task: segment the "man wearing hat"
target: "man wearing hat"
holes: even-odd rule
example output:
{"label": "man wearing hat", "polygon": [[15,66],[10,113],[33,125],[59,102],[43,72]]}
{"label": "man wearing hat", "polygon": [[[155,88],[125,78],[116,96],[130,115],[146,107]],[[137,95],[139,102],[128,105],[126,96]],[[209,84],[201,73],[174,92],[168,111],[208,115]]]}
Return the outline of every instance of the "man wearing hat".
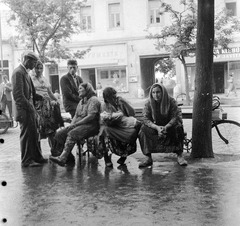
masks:
{"label": "man wearing hat", "polygon": [[62,76],[62,77],[60,80],[60,84],[62,92],[63,99],[63,103],[65,111],[70,113],[70,114],[72,118],[74,117],[77,106],[80,100],[80,98],[78,92],[78,87],[83,81],[81,77],[76,75],[77,70],[78,68],[77,61],[75,60],[68,60],[67,64],[68,72],[66,75]]}
{"label": "man wearing hat", "polygon": [[16,110],[15,116],[15,120],[19,122],[21,131],[20,134],[21,161],[22,167],[30,167],[41,166],[42,164],[47,162],[47,159],[44,159],[41,153],[41,151],[39,139],[39,135],[37,131],[36,118],[36,112],[34,106],[34,101],[42,99],[42,96],[36,94],[32,81],[29,75],[28,76],[28,71],[33,69],[39,58],[34,52],[27,52],[23,57],[23,62],[13,71],[12,78],[13,91],[12,91],[15,102]]}

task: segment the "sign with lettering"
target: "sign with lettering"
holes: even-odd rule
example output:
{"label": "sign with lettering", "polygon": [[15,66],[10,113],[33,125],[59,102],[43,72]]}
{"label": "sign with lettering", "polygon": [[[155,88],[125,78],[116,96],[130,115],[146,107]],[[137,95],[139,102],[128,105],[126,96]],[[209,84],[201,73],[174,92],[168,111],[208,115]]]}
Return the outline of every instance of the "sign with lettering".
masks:
{"label": "sign with lettering", "polygon": [[214,55],[214,59],[217,61],[223,61],[236,60],[240,60],[240,47],[232,47],[234,48],[224,49],[215,49],[214,52],[216,55]]}

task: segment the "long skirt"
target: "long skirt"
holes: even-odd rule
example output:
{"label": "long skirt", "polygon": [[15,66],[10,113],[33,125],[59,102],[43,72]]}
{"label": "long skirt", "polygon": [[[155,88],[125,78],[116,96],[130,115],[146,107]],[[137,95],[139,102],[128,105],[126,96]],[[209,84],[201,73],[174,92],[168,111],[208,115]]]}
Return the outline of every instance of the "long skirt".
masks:
{"label": "long skirt", "polygon": [[126,157],[136,152],[137,148],[136,140],[137,140],[140,127],[138,127],[124,128],[115,126],[115,127],[108,126],[104,126],[104,133],[103,131],[104,137],[104,142],[107,150],[109,150],[113,153],[117,155],[122,157]]}
{"label": "long skirt", "polygon": [[50,99],[48,98],[44,98],[44,100],[40,101],[36,101],[35,105],[38,115],[38,123],[39,131],[41,138],[42,139],[46,138],[51,134],[52,134],[59,128],[64,126],[64,124],[63,120],[61,116],[60,105],[58,104],[52,104]]}
{"label": "long skirt", "polygon": [[137,148],[136,141],[138,137],[138,133],[140,128],[129,128],[111,127],[103,125],[102,125],[100,129],[100,131],[98,135],[90,138],[88,140],[88,149],[93,155],[99,159],[103,157],[105,153],[107,153],[110,151],[115,154],[122,157],[126,157],[136,152]]}
{"label": "long skirt", "polygon": [[175,153],[179,155],[183,152],[183,145],[184,133],[183,128],[182,126],[178,126],[170,128],[167,133],[166,136],[160,138],[156,130],[149,127],[145,125],[142,125],[142,126],[139,133],[139,140],[142,152],[146,155],[146,154],[155,153]]}

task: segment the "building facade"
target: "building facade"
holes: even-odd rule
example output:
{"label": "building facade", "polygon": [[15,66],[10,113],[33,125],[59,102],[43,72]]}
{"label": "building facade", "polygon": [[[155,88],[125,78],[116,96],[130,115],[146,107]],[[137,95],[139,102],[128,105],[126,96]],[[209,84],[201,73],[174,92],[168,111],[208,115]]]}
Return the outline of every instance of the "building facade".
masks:
{"label": "building facade", "polygon": [[[155,33],[160,32],[163,27],[171,23],[171,19],[169,15],[160,13],[161,0],[88,0],[77,17],[80,23],[81,32],[71,38],[71,42],[65,44],[73,51],[91,49],[82,59],[78,59],[79,69],[79,75],[87,82],[91,82],[95,89],[100,83],[103,88],[107,86],[112,86],[124,96],[131,98],[142,98],[147,96],[150,86],[156,81],[155,64],[160,60],[169,57],[169,53],[164,50],[157,50],[154,45],[155,41],[147,38],[148,32]],[[224,93],[227,86],[228,73],[234,72],[237,89],[240,88],[240,41],[239,34],[235,34],[235,38],[228,51],[222,50],[218,50],[219,54],[214,59],[214,82],[213,80],[214,93]],[[45,74],[52,86],[53,91],[59,88],[59,81],[62,76],[67,73],[67,61],[63,60],[55,64],[45,64]],[[5,65],[8,65],[8,75],[19,64],[23,50],[11,43],[3,45],[3,52]],[[215,0],[216,9],[226,7],[232,10],[233,15],[240,16],[240,2],[237,0]],[[184,75],[183,68],[180,62],[176,61],[176,81],[179,92],[184,92],[185,88]],[[194,90],[195,66],[195,58],[187,58],[187,64],[188,68],[190,89]],[[178,1],[168,0],[167,2],[180,11]]]}

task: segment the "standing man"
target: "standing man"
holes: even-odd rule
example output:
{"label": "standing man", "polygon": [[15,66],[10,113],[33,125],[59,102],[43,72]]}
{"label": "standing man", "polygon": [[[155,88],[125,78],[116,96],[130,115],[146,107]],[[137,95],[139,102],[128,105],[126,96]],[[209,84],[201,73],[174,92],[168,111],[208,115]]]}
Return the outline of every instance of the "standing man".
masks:
{"label": "standing man", "polygon": [[74,117],[77,106],[80,100],[79,94],[78,91],[78,87],[83,81],[81,77],[76,75],[77,70],[78,68],[77,61],[75,60],[68,60],[67,65],[68,69],[68,73],[61,78],[60,80],[60,84],[62,92],[63,98],[63,103],[65,111],[70,113],[70,114],[72,118]]}
{"label": "standing man", "polygon": [[3,81],[1,85],[2,88],[1,89],[0,98],[2,106],[2,110],[5,114],[6,110],[6,107],[8,107],[9,117],[12,118],[12,93],[11,95],[12,89],[12,84],[8,81],[7,76],[8,75],[3,75]]}
{"label": "standing man", "polygon": [[13,95],[14,101],[15,99],[16,111],[15,120],[20,123],[20,141],[21,155],[22,167],[30,167],[41,166],[42,164],[47,162],[47,159],[44,159],[41,153],[41,151],[39,139],[39,135],[37,130],[36,117],[36,112],[34,106],[35,100],[41,100],[43,96],[37,95],[31,79],[28,74],[28,70],[32,70],[36,64],[38,60],[38,56],[33,52],[29,52],[24,55],[23,62],[14,70],[12,75]]}

